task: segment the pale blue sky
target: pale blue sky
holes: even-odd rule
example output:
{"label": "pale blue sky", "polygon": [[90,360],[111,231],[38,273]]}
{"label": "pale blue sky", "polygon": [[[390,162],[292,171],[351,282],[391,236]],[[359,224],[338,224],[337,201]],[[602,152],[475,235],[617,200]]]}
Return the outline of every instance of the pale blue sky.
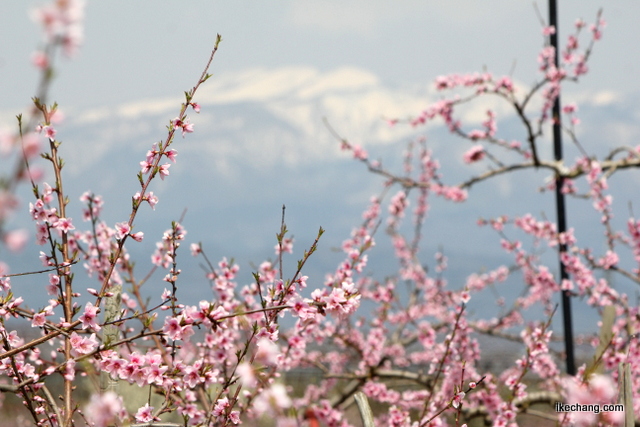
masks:
{"label": "pale blue sky", "polygon": [[[390,84],[430,83],[435,76],[446,73],[477,71],[484,66],[497,74],[510,73],[515,62],[514,77],[528,83],[533,80],[536,55],[541,44],[540,27],[532,2],[507,0],[475,1],[470,0],[385,2],[320,0],[311,2],[189,1],[134,1],[116,0],[107,2],[87,1],[85,43],[76,59],[60,63],[59,77],[54,84],[53,96],[61,105],[82,107],[114,104],[136,99],[178,93],[191,84],[207,57],[216,33],[222,34],[224,41],[213,69],[214,73],[234,73],[250,68],[306,65],[325,71],[347,65],[365,69]],[[609,23],[603,40],[595,50],[590,73],[582,88],[606,89],[626,92],[640,89],[636,76],[640,70],[640,52],[635,45],[640,36],[637,18],[640,14],[640,2],[605,2],[604,17]],[[39,40],[38,30],[28,17],[27,10],[43,1],[3,1],[0,10],[3,20],[0,30],[0,110],[25,104],[34,91],[35,71],[28,66],[29,57]],[[591,22],[603,1],[574,0],[560,2],[560,35],[563,40],[577,16]],[[546,1],[537,1],[541,12],[546,16]]]}

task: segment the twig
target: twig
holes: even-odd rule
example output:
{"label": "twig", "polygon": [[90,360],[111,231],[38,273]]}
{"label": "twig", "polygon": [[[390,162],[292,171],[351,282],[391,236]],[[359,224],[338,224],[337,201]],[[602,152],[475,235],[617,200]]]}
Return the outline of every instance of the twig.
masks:
{"label": "twig", "polygon": [[354,397],[358,406],[359,411],[362,418],[364,427],[375,427],[374,422],[373,414],[367,398],[365,394],[361,392],[356,392]]}

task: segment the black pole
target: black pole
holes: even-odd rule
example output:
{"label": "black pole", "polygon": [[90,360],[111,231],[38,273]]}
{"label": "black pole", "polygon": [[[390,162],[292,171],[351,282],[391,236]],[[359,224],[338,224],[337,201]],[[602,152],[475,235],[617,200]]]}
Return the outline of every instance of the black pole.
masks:
{"label": "black pole", "polygon": [[[571,301],[569,291],[562,291],[562,306],[566,360],[566,370],[569,375],[575,375],[576,371],[574,353],[574,347],[572,321]],[[563,160],[562,145],[561,111],[560,106],[560,91],[552,108],[553,130],[554,157],[557,162]],[[564,178],[557,174],[556,179],[555,192],[557,220],[557,231],[561,233],[566,231],[566,215],[565,198],[562,190]],[[555,50],[554,65],[559,69],[557,7],[556,0],[549,0],[549,24],[555,28],[555,32],[550,35],[550,43]],[[569,277],[562,260],[559,264],[560,270],[560,278],[561,282]],[[566,252],[567,248],[565,244],[559,244],[559,254]]]}

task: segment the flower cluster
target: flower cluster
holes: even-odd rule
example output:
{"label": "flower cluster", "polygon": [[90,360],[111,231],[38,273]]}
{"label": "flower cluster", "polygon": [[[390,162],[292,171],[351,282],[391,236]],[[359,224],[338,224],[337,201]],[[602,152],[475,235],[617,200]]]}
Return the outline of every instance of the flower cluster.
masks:
{"label": "flower cluster", "polygon": [[[213,296],[194,305],[181,304],[181,246],[187,239],[186,229],[176,220],[157,242],[148,268],[163,271],[165,285],[143,294],[142,285],[155,279],[151,273],[141,280],[126,248],[145,237],[134,226],[139,210],[159,203],[150,186],[169,176],[170,162],[176,162],[173,135],[195,131],[184,112],[190,107],[198,113],[201,107],[193,100],[217,49],[219,37],[206,69],[167,128],[166,140],[154,144],[140,163],[139,190],[133,197],[129,218],[110,227],[102,220],[103,198],[88,191],[81,196],[83,227],[66,215],[68,200],[62,185],[60,146],[53,123],[61,118],[57,108],[34,100],[39,117],[22,140],[28,160],[41,148],[28,140],[39,131],[49,143],[44,155],[56,178],[54,186],[45,183],[29,165],[18,175],[31,176],[34,198],[29,205],[29,215],[36,227],[35,242],[41,246],[42,283],[51,298],[44,308],[30,309],[25,298],[13,294],[8,266],[0,262],[0,391],[18,394],[34,424],[53,427],[86,424],[99,427],[177,420],[186,426],[231,426],[271,419],[281,426],[318,425],[348,427],[353,424],[347,408],[357,391],[377,406],[374,424],[401,427],[471,425],[479,418],[496,426],[513,426],[532,403],[549,405],[546,415],[562,425],[617,425],[622,421],[620,412],[552,412],[553,404],[561,399],[583,405],[610,404],[617,398],[618,367],[640,370],[640,347],[633,332],[640,329],[639,311],[627,294],[616,288],[608,275],[615,274],[633,283],[640,283],[640,224],[636,218],[628,219],[626,231],[615,230],[608,176],[640,159],[637,148],[616,164],[614,154],[604,161],[583,157],[567,166],[538,157],[539,127],[548,113],[549,103],[558,95],[561,81],[584,74],[592,43],[600,39],[604,22],[599,18],[591,28],[591,44],[580,52],[579,32],[587,26],[580,20],[562,53],[563,66],[555,66],[555,51],[547,45],[538,56],[543,81],[528,92],[506,77],[496,78],[488,73],[438,77],[435,84],[438,91],[471,90],[471,96],[442,99],[407,122],[412,127],[440,118],[452,133],[474,144],[463,156],[464,163],[490,167],[466,182],[449,186],[426,137],[412,141],[404,154],[402,173],[395,174],[372,160],[363,148],[339,137],[342,148],[386,180],[382,194],[371,199],[360,224],[342,244],[342,260],[323,282],[305,275],[307,262],[318,249],[323,228],[304,252],[293,271],[284,271],[283,258],[292,254],[294,244],[283,219],[273,254],[277,260],[260,262],[249,284],[238,283],[239,266],[226,258],[212,264],[201,242],[190,244],[191,254],[202,260]],[[575,196],[583,178],[592,209],[600,216],[606,248],[600,252],[584,247],[573,228],[560,233],[553,223],[528,214],[477,221],[480,226],[488,225],[500,236],[502,249],[513,258],[513,264],[471,274],[463,283],[448,283],[448,261],[443,251],[424,248],[423,229],[433,196],[462,203],[473,184],[510,171],[542,165],[562,179],[562,192]],[[555,312],[553,298],[562,291],[581,297],[603,314],[601,335],[579,338],[596,346],[595,359],[573,376],[561,374],[553,348],[550,324]],[[513,107],[526,128],[528,147],[498,138],[497,114],[490,109],[480,129],[465,131],[456,116],[459,105],[487,95],[497,96]],[[44,27],[49,49],[60,45],[70,54],[80,42],[81,2],[58,0],[34,14]],[[479,320],[472,312],[479,293],[514,286],[519,282],[525,287],[512,302],[499,295],[497,316]],[[397,271],[377,279],[369,255],[383,239],[377,236],[383,223],[398,264]],[[496,373],[486,364],[494,356],[481,346],[486,339],[507,339],[520,344],[522,351]],[[539,247],[557,253],[570,278],[558,281]],[[146,400],[134,405],[108,387],[118,382],[128,384]],[[9,187],[0,187],[0,224],[17,203]],[[538,92],[544,99],[536,122],[525,115],[524,106]],[[314,375],[297,393],[287,386],[288,377],[301,373]],[[82,268],[99,286],[80,291]],[[640,393],[640,376],[632,376],[624,392]],[[63,382],[59,400],[51,397],[55,378]],[[640,413],[640,400],[627,397],[628,410]],[[94,388],[86,400],[78,389],[100,383],[108,386]],[[21,319],[37,337],[12,328]],[[7,246],[18,246],[16,236],[0,233]],[[542,308],[545,321],[524,321]],[[543,28],[544,37],[555,35],[555,27]],[[566,106],[564,112],[573,115],[578,107]],[[100,382],[83,380],[100,375]],[[46,57],[37,62],[46,70]]]}
{"label": "flower cluster", "polygon": [[[76,53],[83,39],[84,0],[57,0],[32,11],[32,18],[43,27],[45,43],[49,45],[61,45],[65,54],[70,57]],[[34,53],[34,62],[41,68],[47,68],[49,64],[49,59],[46,51]]]}

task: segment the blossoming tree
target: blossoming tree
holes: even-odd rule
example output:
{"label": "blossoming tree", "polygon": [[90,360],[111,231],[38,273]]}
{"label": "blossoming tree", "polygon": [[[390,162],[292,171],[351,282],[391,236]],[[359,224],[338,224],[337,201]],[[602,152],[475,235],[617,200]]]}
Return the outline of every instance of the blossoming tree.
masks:
{"label": "blossoming tree", "polygon": [[[192,306],[179,302],[180,272],[178,257],[187,232],[179,222],[173,222],[150,257],[154,267],[165,272],[165,288],[151,305],[143,294],[127,246],[146,238],[135,219],[141,209],[154,209],[158,201],[150,186],[162,184],[177,156],[181,137],[195,131],[187,115],[200,112],[196,92],[211,76],[207,73],[222,39],[218,36],[204,70],[167,127],[167,135],[141,156],[137,193],[122,196],[132,201],[129,217],[111,226],[100,219],[104,203],[98,194],[82,194],[84,227],[67,216],[67,205],[78,200],[65,193],[61,142],[56,131],[60,110],[46,98],[57,49],[71,56],[80,44],[83,4],[77,0],[55,1],[36,13],[48,44],[32,58],[43,74],[30,116],[18,117],[17,130],[9,142],[18,155],[0,187],[0,237],[9,251],[24,243],[25,232],[10,230],[8,218],[17,209],[16,186],[26,184],[34,191],[28,209],[36,231],[36,243],[42,246],[40,271],[9,274],[7,265],[0,262],[0,357],[1,391],[20,396],[32,424],[44,426],[92,425],[101,427],[168,422],[186,426],[266,425],[270,420],[279,426],[351,426],[359,422],[346,415],[358,391],[363,393],[374,408],[375,425],[402,426],[476,425],[515,426],[524,415],[550,419],[562,425],[621,425],[625,414],[619,405],[603,411],[564,412],[559,402],[589,406],[618,403],[618,386],[627,397],[640,392],[640,378],[624,372],[640,373],[640,350],[635,332],[640,326],[638,307],[597,273],[605,270],[640,284],[640,224],[630,217],[626,231],[614,229],[607,180],[614,172],[640,165],[640,148],[618,147],[601,161],[586,154],[570,164],[544,158],[537,149],[551,120],[550,109],[564,81],[580,79],[587,71],[587,61],[605,23],[599,16],[591,27],[579,20],[563,51],[560,68],[549,59],[556,53],[547,45],[540,54],[540,81],[531,88],[518,87],[510,77],[497,77],[487,73],[438,77],[435,83],[444,98],[408,119],[391,119],[391,125],[417,126],[442,119],[452,134],[472,144],[463,157],[464,163],[486,164],[486,170],[463,183],[449,184],[425,138],[414,141],[406,152],[403,173],[391,172],[331,128],[343,147],[374,173],[386,177],[382,194],[372,198],[361,223],[343,243],[344,259],[317,289],[308,289],[309,278],[302,273],[321,240],[322,228],[291,272],[283,272],[282,259],[294,247],[283,218],[275,246],[276,262],[262,262],[249,285],[237,283],[238,266],[226,259],[213,263],[200,244],[190,244],[191,254],[203,258],[215,297]],[[420,250],[421,232],[433,196],[462,203],[475,183],[529,167],[543,169],[563,178],[565,194],[587,196],[599,214],[608,250],[602,254],[580,245],[572,230],[559,233],[553,224],[530,214],[481,220],[479,225],[493,227],[514,264],[469,276],[464,287],[450,287],[446,281],[447,258],[438,252],[431,273]],[[602,334],[594,339],[595,357],[574,376],[563,375],[550,347],[554,297],[564,289],[583,297],[602,313]],[[495,95],[513,108],[525,131],[523,141],[506,141],[498,136],[498,115],[489,109],[481,129],[470,129],[455,116],[460,105]],[[474,319],[464,310],[474,294],[499,283],[521,281],[526,286],[514,305],[491,319]],[[521,343],[521,353],[505,372],[483,372],[480,339],[487,334]],[[375,237],[383,224],[392,241],[399,267],[397,275],[379,280],[367,274],[368,251],[375,250]],[[558,281],[536,252],[508,233],[514,228],[555,250],[562,244],[570,249],[561,255],[571,279]],[[47,306],[32,308],[26,298],[12,293],[11,280],[26,275],[51,295]],[[296,396],[281,376],[298,368],[315,369],[319,379]],[[133,408],[124,403],[122,384],[129,384],[146,402]],[[42,182],[34,166],[39,153],[56,178],[53,183]],[[543,306],[546,318],[525,323],[522,312],[533,306]],[[10,328],[9,320],[21,321],[39,334],[34,338]],[[413,231],[409,236],[400,229],[412,203]],[[640,414],[640,399],[625,400],[627,414]],[[628,266],[621,263],[620,251],[631,251],[634,261]],[[576,106],[566,106],[563,112],[577,125]],[[87,400],[77,390],[83,380],[92,391]],[[59,398],[54,396],[55,378],[63,381]],[[290,328],[278,319],[290,316]],[[88,277],[95,285],[89,286],[79,277]],[[555,29],[544,27],[545,37]]]}

